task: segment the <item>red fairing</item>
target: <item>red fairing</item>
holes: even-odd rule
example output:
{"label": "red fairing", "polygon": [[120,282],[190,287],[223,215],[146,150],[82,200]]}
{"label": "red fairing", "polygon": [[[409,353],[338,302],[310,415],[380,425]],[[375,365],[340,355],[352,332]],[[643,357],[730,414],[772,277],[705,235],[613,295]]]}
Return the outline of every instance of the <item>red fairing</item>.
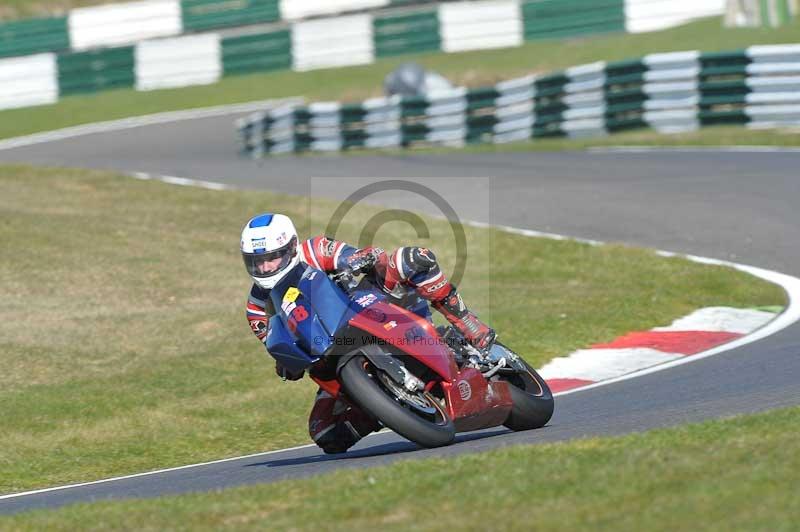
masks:
{"label": "red fairing", "polygon": [[430,322],[419,316],[396,305],[377,301],[349,320],[350,325],[366,332],[380,339],[419,360],[438,374],[446,381],[450,381],[458,374],[458,369],[448,348],[441,340]]}
{"label": "red fairing", "polygon": [[340,384],[338,380],[332,380],[328,381],[317,378],[318,377],[311,376],[312,380],[314,380],[319,386],[322,389],[328,393],[333,397],[337,397],[339,393],[340,389]]}
{"label": "red fairing", "polygon": [[459,371],[451,351],[441,340],[430,322],[403,308],[378,300],[350,319],[350,325],[365,332],[414,357],[442,377],[441,385],[448,412],[459,432],[497,426],[504,423],[511,411],[513,404],[508,383],[501,381],[488,382],[476,368],[465,368]]}
{"label": "red fairing", "polygon": [[455,423],[457,431],[462,432],[499,425],[505,422],[509,415],[513,405],[508,383],[504,381],[487,381],[476,368],[464,368],[453,381],[441,383],[445,395],[449,414]]}

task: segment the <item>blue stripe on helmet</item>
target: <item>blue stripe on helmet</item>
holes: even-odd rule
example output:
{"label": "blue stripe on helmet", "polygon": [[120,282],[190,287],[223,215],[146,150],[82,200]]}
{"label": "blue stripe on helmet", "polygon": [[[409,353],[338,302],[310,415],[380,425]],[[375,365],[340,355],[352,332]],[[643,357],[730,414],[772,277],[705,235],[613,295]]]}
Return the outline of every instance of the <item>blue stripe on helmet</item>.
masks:
{"label": "blue stripe on helmet", "polygon": [[250,222],[249,225],[250,228],[261,227],[269,226],[273,218],[273,214],[264,214],[253,218]]}

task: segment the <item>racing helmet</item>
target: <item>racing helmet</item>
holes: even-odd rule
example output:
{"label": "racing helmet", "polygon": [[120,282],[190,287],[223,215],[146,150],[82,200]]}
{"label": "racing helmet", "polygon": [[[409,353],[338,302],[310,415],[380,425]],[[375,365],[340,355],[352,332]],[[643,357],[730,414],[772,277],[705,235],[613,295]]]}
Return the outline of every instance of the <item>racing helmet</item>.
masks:
{"label": "racing helmet", "polygon": [[293,267],[299,263],[299,256],[297,251],[298,239],[297,233],[294,225],[289,217],[279,214],[265,213],[254,217],[248,221],[242,231],[241,238],[241,250],[245,266],[249,274],[257,285],[265,289],[272,289]]}

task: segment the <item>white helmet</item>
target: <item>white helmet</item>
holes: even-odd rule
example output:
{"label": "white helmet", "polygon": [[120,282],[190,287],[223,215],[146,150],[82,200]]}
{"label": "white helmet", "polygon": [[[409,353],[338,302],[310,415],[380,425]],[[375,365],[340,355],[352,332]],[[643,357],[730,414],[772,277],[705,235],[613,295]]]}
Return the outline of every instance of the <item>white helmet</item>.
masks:
{"label": "white helmet", "polygon": [[272,289],[300,260],[297,252],[298,238],[296,230],[290,218],[284,215],[278,214],[265,213],[250,219],[243,229],[241,237],[241,250],[245,265],[248,272],[258,286],[265,289]]}

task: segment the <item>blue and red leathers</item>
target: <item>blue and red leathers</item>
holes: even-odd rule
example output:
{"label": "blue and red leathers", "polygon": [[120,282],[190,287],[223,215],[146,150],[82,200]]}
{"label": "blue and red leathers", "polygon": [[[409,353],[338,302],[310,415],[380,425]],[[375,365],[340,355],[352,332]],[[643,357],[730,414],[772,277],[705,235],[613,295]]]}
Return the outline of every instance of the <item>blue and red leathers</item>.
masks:
{"label": "blue and red leathers", "polygon": [[[494,331],[468,311],[456,289],[447,279],[441,270],[432,251],[418,247],[401,247],[389,254],[378,248],[367,248],[360,250],[343,242],[318,236],[307,240],[297,247],[301,262],[326,272],[333,272],[350,269],[367,274],[390,296],[398,301],[407,301],[406,296],[413,293],[427,301],[461,332],[468,341],[478,348],[488,347],[494,339]],[[313,440],[327,453],[343,452],[362,438],[379,427],[377,422],[358,409],[349,405],[341,398],[335,398],[320,389],[309,417],[309,432]],[[253,284],[247,304],[247,315],[251,328],[259,340],[265,343],[268,330],[268,320],[275,311],[269,299],[269,291]],[[280,376],[294,380],[301,378],[304,373],[292,374],[276,364],[276,370]]]}

